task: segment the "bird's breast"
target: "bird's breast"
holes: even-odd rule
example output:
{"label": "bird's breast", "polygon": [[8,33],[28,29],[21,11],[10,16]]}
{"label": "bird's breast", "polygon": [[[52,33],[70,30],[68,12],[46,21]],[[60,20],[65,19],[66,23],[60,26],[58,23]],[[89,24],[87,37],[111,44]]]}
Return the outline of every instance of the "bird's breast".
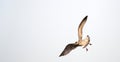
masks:
{"label": "bird's breast", "polygon": [[85,46],[90,42],[88,40],[84,40],[80,42],[79,45],[82,45],[84,47]]}

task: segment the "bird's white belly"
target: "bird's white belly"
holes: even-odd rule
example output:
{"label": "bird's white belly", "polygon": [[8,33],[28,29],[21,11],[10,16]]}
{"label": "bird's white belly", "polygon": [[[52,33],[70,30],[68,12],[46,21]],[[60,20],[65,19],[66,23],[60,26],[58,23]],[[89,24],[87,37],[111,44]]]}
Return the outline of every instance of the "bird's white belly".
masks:
{"label": "bird's white belly", "polygon": [[84,48],[89,44],[90,40],[89,39],[85,39],[83,40],[78,44],[84,47],[82,48]]}
{"label": "bird's white belly", "polygon": [[80,43],[82,46],[86,46],[89,42],[87,41],[83,41]]}
{"label": "bird's white belly", "polygon": [[82,45],[84,49],[89,43],[90,41],[90,38],[88,36],[80,42],[79,45]]}

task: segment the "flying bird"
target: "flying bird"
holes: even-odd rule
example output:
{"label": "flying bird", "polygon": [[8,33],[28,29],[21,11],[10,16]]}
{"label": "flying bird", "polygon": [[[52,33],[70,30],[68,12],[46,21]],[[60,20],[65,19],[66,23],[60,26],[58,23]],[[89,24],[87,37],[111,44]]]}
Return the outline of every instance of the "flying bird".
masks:
{"label": "flying bird", "polygon": [[90,42],[90,38],[88,34],[87,37],[84,39],[82,39],[82,31],[83,27],[85,24],[87,20],[88,16],[86,16],[86,18],[85,16],[79,25],[78,28],[78,41],[74,42],[76,43],[71,43],[67,45],[63,51],[59,56],[59,57],[67,55],[69,53],[74,49],[79,46],[84,47],[82,48],[86,48],[86,52],[87,50],[88,52],[88,48],[85,47],[89,46],[87,45],[92,45]]}

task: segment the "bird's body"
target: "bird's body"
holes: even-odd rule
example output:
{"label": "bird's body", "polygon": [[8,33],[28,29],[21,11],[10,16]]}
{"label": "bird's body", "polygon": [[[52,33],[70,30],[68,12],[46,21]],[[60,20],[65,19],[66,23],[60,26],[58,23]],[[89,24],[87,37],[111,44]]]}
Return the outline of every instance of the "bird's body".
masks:
{"label": "bird's body", "polygon": [[88,45],[90,41],[90,37],[87,35],[88,36],[84,39],[80,41],[78,41],[78,43],[79,45],[84,47],[84,48]]}
{"label": "bird's body", "polygon": [[77,42],[68,44],[60,55],[61,56],[67,55],[68,53],[74,49],[79,46],[83,46],[81,47],[86,48],[86,51],[87,51],[89,50],[85,47],[87,47],[89,43],[91,46],[90,42],[90,38],[88,34],[87,37],[84,39],[82,39],[82,31],[83,27],[87,20],[87,17],[89,16],[86,16],[79,25],[78,30],[78,41]]}

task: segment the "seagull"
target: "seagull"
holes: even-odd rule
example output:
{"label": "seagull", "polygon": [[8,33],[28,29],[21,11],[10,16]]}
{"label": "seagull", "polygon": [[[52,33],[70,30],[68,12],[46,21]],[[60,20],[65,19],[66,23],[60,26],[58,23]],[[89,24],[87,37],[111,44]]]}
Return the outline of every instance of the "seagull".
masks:
{"label": "seagull", "polygon": [[85,16],[81,22],[78,27],[78,41],[74,42],[76,43],[71,43],[67,45],[63,51],[59,56],[59,57],[67,55],[69,53],[74,49],[79,46],[80,46],[82,47],[87,49],[85,50],[88,51],[88,48],[85,47],[89,46],[87,45],[92,45],[90,42],[90,38],[88,34],[87,37],[84,39],[82,39],[82,31],[83,27],[85,24],[87,20],[88,16]]}

